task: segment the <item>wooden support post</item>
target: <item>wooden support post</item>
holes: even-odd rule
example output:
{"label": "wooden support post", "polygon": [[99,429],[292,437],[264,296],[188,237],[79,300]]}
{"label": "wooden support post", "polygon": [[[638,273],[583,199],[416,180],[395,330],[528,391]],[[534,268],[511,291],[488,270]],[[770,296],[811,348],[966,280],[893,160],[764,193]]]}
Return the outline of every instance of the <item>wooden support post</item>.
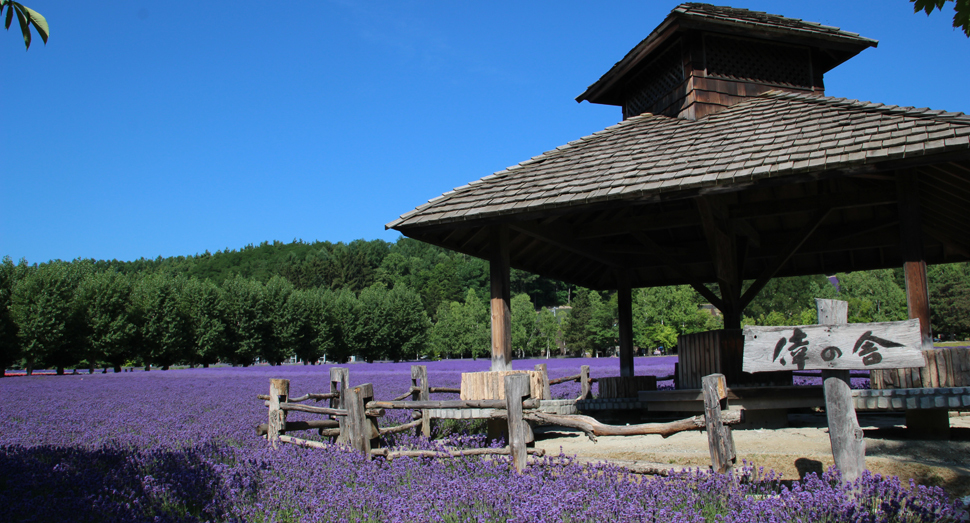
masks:
{"label": "wooden support post", "polygon": [[919,188],[919,182],[915,168],[896,172],[900,234],[900,251],[902,255],[909,319],[920,319],[923,350],[933,349],[928,290],[921,224]]}
{"label": "wooden support post", "polygon": [[634,377],[634,358],[632,300],[632,291],[628,275],[622,271],[618,271],[617,276],[618,283],[617,287],[619,343],[620,377]]}
{"label": "wooden support post", "polygon": [[347,441],[351,447],[360,452],[369,460],[371,455],[371,440],[374,435],[372,426],[373,422],[366,417],[365,404],[373,398],[373,388],[371,384],[364,384],[347,389],[345,406],[348,412],[347,419]]}
{"label": "wooden support post", "polygon": [[[412,401],[430,401],[430,389],[428,379],[427,367],[423,365],[411,365],[411,378],[413,390],[412,397]],[[427,409],[421,411],[422,421],[421,426],[418,430],[418,433],[430,438],[431,434],[431,422],[429,412]]]}
{"label": "wooden support post", "polygon": [[[349,371],[347,368],[333,367],[329,369],[330,379],[330,393],[335,393],[340,395],[335,398],[330,399],[330,407],[343,410],[346,410],[346,391],[349,385]],[[340,435],[336,439],[336,443],[347,443],[347,416],[336,416],[339,426]]]}
{"label": "wooden support post", "polygon": [[726,473],[732,469],[736,461],[736,454],[731,429],[723,424],[721,419],[722,401],[727,396],[727,387],[724,375],[720,374],[712,374],[704,377],[702,381],[704,398],[706,425],[713,471],[720,473]]}
{"label": "wooden support post", "polygon": [[[816,298],[817,318],[818,325],[847,325],[847,308],[848,304],[846,301],[830,299],[822,299]],[[850,385],[850,370],[822,370],[821,372],[823,381],[829,378],[836,378],[841,380]]]}
{"label": "wooden support post", "polygon": [[509,230],[507,225],[492,225],[489,230],[490,254],[489,262],[490,272],[491,310],[491,327],[492,349],[491,371],[504,371],[511,370],[512,350],[511,346],[510,273]]}
{"label": "wooden support post", "polygon": [[827,378],[824,382],[824,388],[829,431],[833,455],[836,466],[842,473],[842,477],[845,482],[850,482],[860,477],[865,468],[865,444],[863,431],[858,423],[849,386],[845,381],[837,378]]}
{"label": "wooden support post", "polygon": [[541,382],[542,386],[542,394],[540,399],[545,400],[552,399],[551,394],[550,383],[547,370],[547,364],[535,364],[535,371],[539,373],[539,378]]}
{"label": "wooden support post", "polygon": [[287,401],[289,390],[289,380],[283,379],[271,379],[269,391],[269,403],[268,426],[267,437],[274,449],[277,448],[280,433],[285,430],[285,424],[286,412],[280,408],[280,404]]}
{"label": "wooden support post", "polygon": [[530,396],[531,391],[529,378],[527,374],[512,374],[505,377],[506,404],[508,423],[509,443],[513,464],[517,473],[521,473],[525,468],[527,461],[527,450],[526,446],[529,432],[528,424],[523,418],[523,398]]}
{"label": "wooden support post", "polygon": [[590,378],[589,375],[589,371],[590,367],[586,365],[581,366],[580,377],[581,393],[578,400],[592,399]]}

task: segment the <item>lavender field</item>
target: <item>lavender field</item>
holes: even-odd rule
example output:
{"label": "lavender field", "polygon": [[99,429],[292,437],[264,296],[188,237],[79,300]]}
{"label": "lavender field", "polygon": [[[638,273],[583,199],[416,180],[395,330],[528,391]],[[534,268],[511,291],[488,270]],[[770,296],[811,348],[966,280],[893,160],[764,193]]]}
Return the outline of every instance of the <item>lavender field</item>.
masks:
{"label": "lavender field", "polygon": [[[267,393],[269,378],[288,378],[294,395],[328,390],[328,366],[233,367],[88,375],[0,378],[0,521],[236,521],[259,522],[316,521],[486,521],[674,521],[777,522],[800,521],[953,521],[957,510],[939,489],[901,485],[896,479],[867,476],[854,486],[841,488],[832,474],[799,482],[782,482],[771,474],[744,469],[730,477],[699,471],[662,478],[631,476],[611,466],[580,466],[565,456],[545,457],[517,477],[507,459],[470,458],[447,460],[406,459],[365,461],[354,453],[336,448],[331,451],[309,450],[284,445],[274,452],[253,430],[266,417],[266,409],[255,395]],[[378,399],[392,398],[410,387],[410,363],[349,364],[351,385],[373,382]],[[517,360],[513,368],[530,370],[537,362],[548,363],[550,378],[576,374],[580,365],[590,365],[593,377],[617,375],[617,359]],[[432,386],[458,387],[461,372],[488,370],[488,361],[454,360],[427,363]],[[671,375],[675,357],[637,358],[637,374]],[[449,445],[488,446],[481,436],[451,435]],[[426,448],[438,444],[412,437],[396,437],[396,445]],[[578,383],[554,386],[554,396],[578,396]]]}

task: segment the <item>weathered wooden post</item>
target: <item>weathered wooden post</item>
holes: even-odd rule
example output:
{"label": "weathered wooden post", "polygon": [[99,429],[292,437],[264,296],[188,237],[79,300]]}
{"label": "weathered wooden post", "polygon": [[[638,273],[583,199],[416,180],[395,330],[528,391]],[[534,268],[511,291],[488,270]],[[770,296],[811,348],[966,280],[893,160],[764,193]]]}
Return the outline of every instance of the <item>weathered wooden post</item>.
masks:
{"label": "weathered wooden post", "polygon": [[591,386],[589,372],[590,367],[586,365],[581,366],[580,375],[581,393],[578,399],[581,400],[592,399]]}
{"label": "weathered wooden post", "polygon": [[527,442],[530,429],[527,423],[523,418],[523,397],[530,397],[530,380],[528,374],[511,374],[504,377],[509,439],[509,443],[513,464],[518,474],[523,471],[527,462]]}
{"label": "weathered wooden post", "polygon": [[[844,481],[850,482],[860,477],[865,468],[865,447],[864,434],[859,424],[851,394],[850,370],[822,370],[823,387],[825,396],[827,419],[833,456],[836,466],[841,472]],[[847,325],[847,301],[816,298],[818,325]]]}
{"label": "weathered wooden post", "polygon": [[[430,389],[428,381],[427,367],[423,365],[411,365],[412,396],[412,400],[417,401],[426,401],[430,400]],[[420,427],[418,433],[430,438],[431,434],[431,428],[430,411],[426,409],[421,410],[422,422]]]}
{"label": "weathered wooden post", "polygon": [[722,400],[726,401],[727,393],[727,388],[725,376],[721,374],[711,374],[702,379],[705,410],[705,419],[713,470],[718,473],[726,473],[731,470],[736,462],[736,455],[731,428],[723,424],[721,418],[722,404]]}
{"label": "weathered wooden post", "polygon": [[372,435],[371,422],[366,418],[365,403],[373,398],[373,386],[369,384],[363,384],[358,386],[345,389],[347,393],[345,407],[348,412],[347,417],[347,441],[351,447],[363,454],[367,460],[371,460],[371,443]]}
{"label": "weathered wooden post", "polygon": [[535,371],[539,373],[539,379],[541,383],[542,389],[542,393],[540,399],[547,400],[551,399],[551,391],[547,368],[547,364],[537,364],[535,367]]}
{"label": "weathered wooden post", "polygon": [[289,380],[283,379],[270,379],[268,424],[267,437],[273,448],[277,448],[280,433],[285,430],[285,426],[286,412],[280,408],[280,404],[287,401],[289,389]]}
{"label": "weathered wooden post", "polygon": [[[346,400],[345,396],[349,383],[349,371],[347,368],[335,367],[331,367],[329,371],[330,375],[330,393],[339,395],[330,399],[330,407],[337,409],[346,409]],[[336,439],[336,443],[347,443],[347,421],[346,416],[336,416],[339,429],[339,434]]]}

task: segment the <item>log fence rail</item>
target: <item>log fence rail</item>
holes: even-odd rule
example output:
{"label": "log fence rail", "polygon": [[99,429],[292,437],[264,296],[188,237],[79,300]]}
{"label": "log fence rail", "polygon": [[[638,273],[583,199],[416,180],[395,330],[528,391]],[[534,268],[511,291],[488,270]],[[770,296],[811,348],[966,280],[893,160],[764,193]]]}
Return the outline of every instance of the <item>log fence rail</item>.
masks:
{"label": "log fence rail", "polygon": [[[542,399],[533,397],[532,378],[528,373],[508,374],[504,376],[505,399],[481,400],[427,400],[430,393],[455,393],[457,389],[428,386],[426,366],[412,366],[412,387],[408,393],[389,401],[376,401],[371,383],[349,387],[347,368],[331,368],[331,392],[326,394],[307,394],[289,400],[289,380],[277,379],[270,380],[270,394],[257,396],[269,408],[268,423],[257,426],[257,434],[265,436],[274,448],[281,442],[309,448],[329,449],[332,444],[291,436],[287,432],[317,429],[321,436],[334,438],[334,443],[348,445],[368,458],[379,456],[389,459],[400,457],[453,457],[479,455],[510,455],[517,473],[524,469],[529,455],[541,457],[544,451],[526,448],[532,437],[529,423],[551,424],[581,430],[594,442],[597,436],[659,434],[665,438],[682,431],[710,428],[710,413],[672,422],[621,426],[605,425],[588,416],[553,414],[540,411]],[[494,449],[391,450],[379,447],[381,436],[415,429],[430,437],[429,410],[435,409],[486,409],[488,419],[505,420],[508,425],[508,444],[506,448]],[[377,421],[387,410],[414,410],[415,421],[392,427],[380,428]],[[718,409],[721,426],[740,423],[743,419],[743,411]],[[583,366],[579,375],[558,381],[562,383],[578,378],[581,383],[583,399],[591,396],[588,366]],[[304,412],[328,416],[328,419],[286,422],[286,412]],[[726,444],[721,441],[725,436],[730,437],[730,429],[724,426],[713,439],[720,447],[733,449],[733,443]],[[319,407],[298,403],[306,400],[330,400],[330,407]],[[546,396],[550,380],[546,377],[542,384],[542,394]],[[724,393],[712,402],[726,406]],[[403,401],[409,395],[412,401]]]}

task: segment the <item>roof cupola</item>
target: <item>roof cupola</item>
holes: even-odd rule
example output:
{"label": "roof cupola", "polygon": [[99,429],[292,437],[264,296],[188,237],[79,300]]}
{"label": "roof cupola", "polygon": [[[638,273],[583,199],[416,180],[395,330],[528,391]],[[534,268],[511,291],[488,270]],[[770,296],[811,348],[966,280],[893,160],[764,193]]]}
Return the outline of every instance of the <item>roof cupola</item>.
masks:
{"label": "roof cupola", "polygon": [[675,8],[657,28],[579,97],[576,101],[622,106],[624,119],[646,113],[696,120],[746,98],[772,90],[819,95],[824,95],[823,74],[867,48],[876,46],[878,42],[837,28],[755,11],[696,3],[684,3]]}

